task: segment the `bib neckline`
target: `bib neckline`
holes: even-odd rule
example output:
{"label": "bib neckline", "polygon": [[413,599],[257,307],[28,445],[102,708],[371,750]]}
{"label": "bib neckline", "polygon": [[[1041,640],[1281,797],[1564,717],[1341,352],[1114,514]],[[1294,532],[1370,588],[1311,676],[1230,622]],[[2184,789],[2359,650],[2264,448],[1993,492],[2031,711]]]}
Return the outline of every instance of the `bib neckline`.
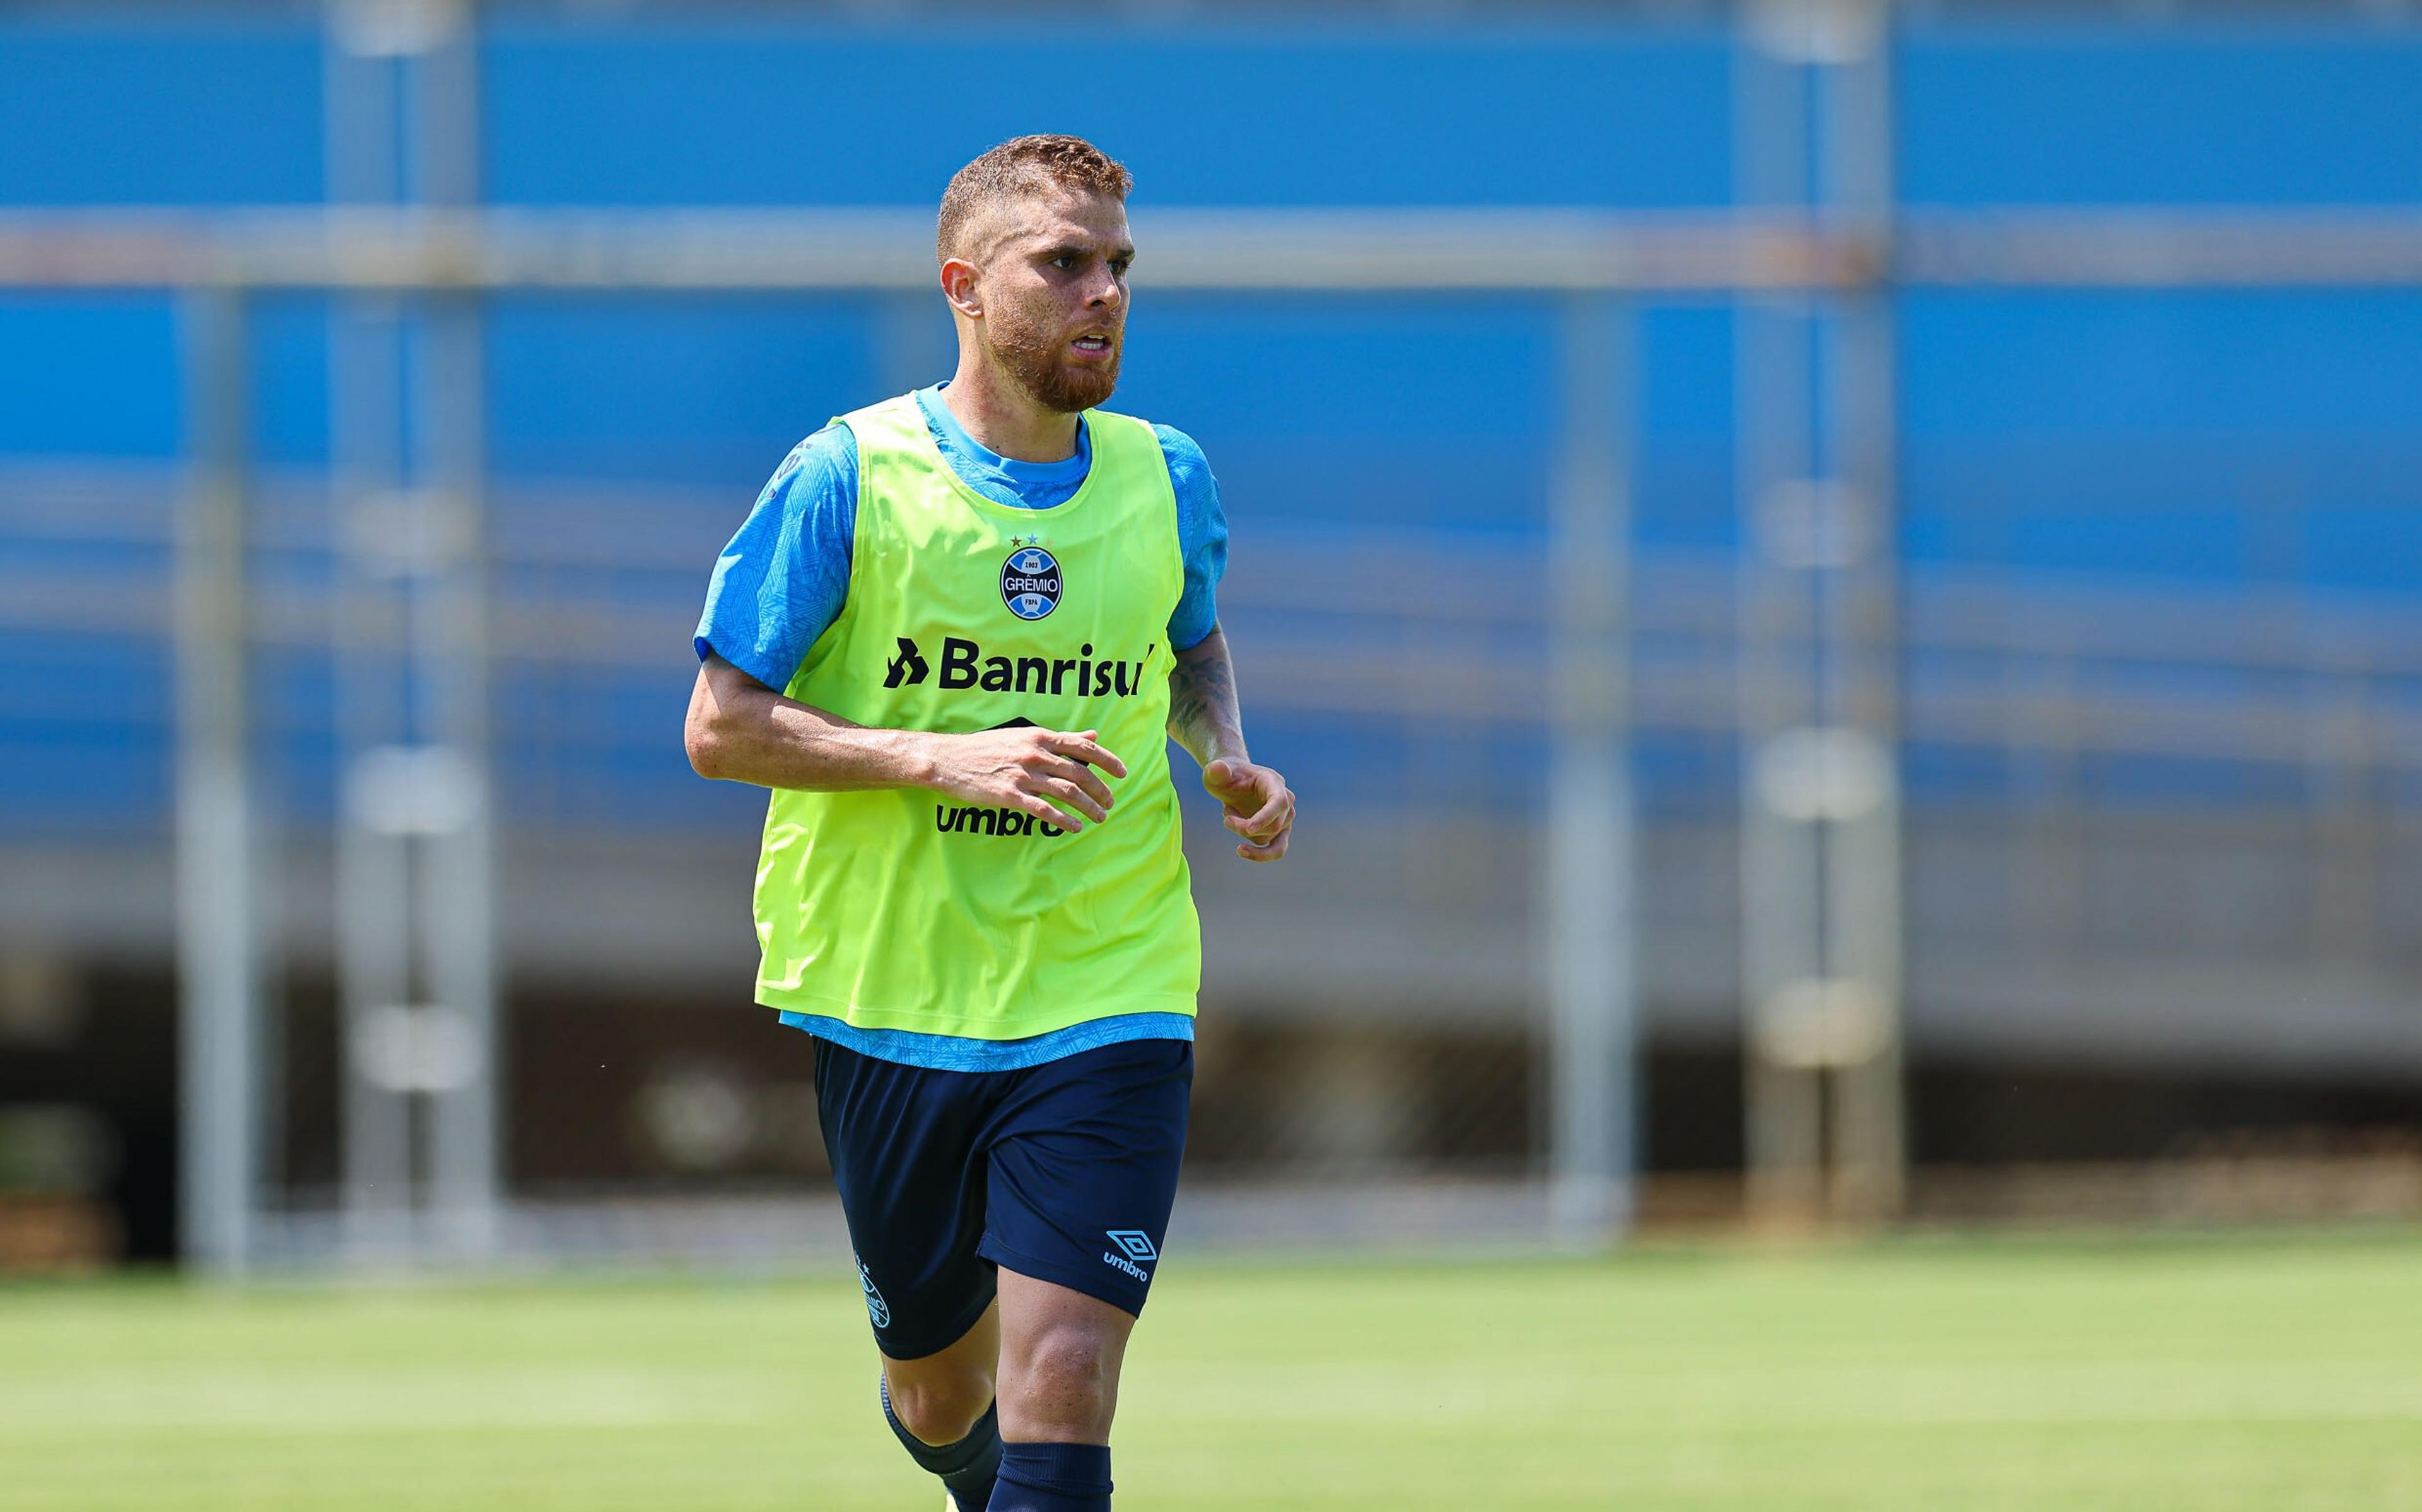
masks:
{"label": "bib neckline", "polygon": [[916,423],[916,431],[926,460],[937,469],[957,495],[982,512],[1000,520],[1039,521],[1046,517],[1063,517],[1081,507],[1091,498],[1105,469],[1100,432],[1093,423],[1098,411],[1089,410],[1079,413],[1079,424],[1084,429],[1084,444],[1090,460],[1087,472],[1074,493],[1059,504],[1042,509],[1002,504],[980,492],[963,478],[941,450],[915,392],[904,397]]}

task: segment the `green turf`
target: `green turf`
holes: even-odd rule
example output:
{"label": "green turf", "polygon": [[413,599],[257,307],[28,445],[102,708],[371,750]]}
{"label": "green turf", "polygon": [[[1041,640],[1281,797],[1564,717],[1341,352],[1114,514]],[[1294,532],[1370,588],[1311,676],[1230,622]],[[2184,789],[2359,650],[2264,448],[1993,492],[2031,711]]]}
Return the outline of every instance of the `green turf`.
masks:
{"label": "green turf", "polygon": [[[2327,1237],[2089,1242],[1923,1240],[1814,1252],[1641,1251],[1609,1262],[1267,1266],[1171,1261],[1130,1363],[1116,1454],[1125,1512],[1186,1508],[2064,1509],[2194,1508],[2197,1512],[2422,1508],[2422,1235],[2372,1233]],[[939,1500],[880,1427],[854,1278],[778,1282],[678,1281],[382,1290],[292,1288],[232,1295],[133,1283],[0,1288],[0,1507],[55,1509],[634,1509],[932,1510]]]}

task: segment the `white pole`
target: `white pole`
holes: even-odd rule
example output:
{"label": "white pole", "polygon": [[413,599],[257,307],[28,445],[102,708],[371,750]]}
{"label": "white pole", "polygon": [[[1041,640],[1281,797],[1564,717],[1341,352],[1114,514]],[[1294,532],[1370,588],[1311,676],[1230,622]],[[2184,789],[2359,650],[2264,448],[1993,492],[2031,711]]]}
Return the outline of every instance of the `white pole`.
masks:
{"label": "white pole", "polygon": [[1631,787],[1628,768],[1626,617],[1628,564],[1628,450],[1630,347],[1626,313],[1610,296],[1579,296],[1566,302],[1562,321],[1562,435],[1551,507],[1549,575],[1554,614],[1551,648],[1551,739],[1545,869],[1551,1024],[1551,1224],[1567,1244],[1602,1244],[1628,1229],[1635,1205],[1637,1009]]}
{"label": "white pole", "polygon": [[[1792,521],[1815,508],[1809,295],[1745,291],[1735,304],[1735,475],[1740,535],[1736,644],[1740,760],[1739,958],[1742,1007],[1745,1185],[1748,1210],[1763,1222],[1801,1222],[1813,1217],[1819,1202],[1822,1155],[1822,1097],[1816,1073],[1783,1052],[1786,1009],[1822,974],[1817,872],[1819,847],[1815,826],[1778,808],[1775,773],[1786,732],[1812,723],[1813,700],[1803,663],[1810,613],[1810,585],[1781,551]],[[1803,19],[1786,3],[1744,8],[1733,63],[1736,194],[1749,214],[1802,214],[1812,195]]]}
{"label": "white pole", "polygon": [[[1898,1217],[1906,1197],[1903,855],[1899,768],[1900,625],[1897,530],[1895,322],[1888,290],[1875,288],[1839,299],[1826,370],[1831,470],[1838,480],[1834,585],[1822,628],[1832,721],[1870,753],[1865,798],[1832,818],[1826,859],[1827,958],[1865,1021],[1835,1024],[1833,1052],[1836,1137],[1832,1205],[1843,1217],[1872,1222]],[[1837,222],[1882,242],[1889,235],[1894,193],[1891,55],[1884,8],[1871,0],[1860,46],[1843,49],[1821,70],[1826,201]]]}
{"label": "white pole", "polygon": [[[1901,936],[1896,750],[1896,557],[1891,520],[1894,387],[1890,309],[1879,291],[1853,288],[1832,302],[1752,296],[1740,309],[1736,418],[1743,530],[1739,647],[1743,763],[1741,959],[1745,1009],[1748,1193],[1752,1214],[1767,1222],[1807,1223],[1827,1215],[1879,1219],[1898,1211],[1902,1178],[1899,1017]],[[1776,0],[1746,8],[1736,77],[1739,181],[1752,210],[1798,209],[1848,242],[1888,250],[1893,230],[1887,10],[1874,0]]]}
{"label": "white pole", "polygon": [[194,474],[178,537],[176,605],[178,632],[177,911],[180,994],[181,1203],[183,1251],[190,1263],[220,1276],[241,1275],[254,1256],[253,1217],[261,1145],[259,1065],[262,992],[258,873],[248,760],[244,468],[249,415],[244,297],[232,288],[205,288],[185,298],[188,397]]}
{"label": "white pole", "polygon": [[[465,1049],[451,1075],[432,1075],[428,1167],[439,1244],[459,1257],[478,1257],[495,1245],[501,1181],[500,1103],[504,1042],[500,1030],[495,948],[487,570],[484,501],[484,351],[480,296],[472,291],[441,291],[428,300],[417,405],[423,451],[417,496],[426,509],[441,512],[449,550],[432,563],[415,613],[414,655],[426,680],[434,750],[448,753],[460,788],[452,825],[434,826],[426,842],[421,916],[426,940],[425,978],[436,1014],[431,1029],[452,1034]],[[432,18],[430,43],[409,64],[408,99],[420,203],[464,210],[479,202],[478,30],[471,7],[457,0],[424,0]]]}
{"label": "white pole", "polygon": [[[340,1084],[344,1249],[353,1263],[392,1262],[409,1254],[414,1200],[409,1096],[371,1074],[370,1052],[385,1015],[412,1001],[409,841],[375,820],[384,796],[375,754],[401,740],[409,699],[400,661],[402,583],[411,567],[402,510],[402,311],[398,295],[355,291],[333,302],[329,336],[330,466],[338,577],[333,614],[341,781],[336,825],[336,942],[340,1028],[336,1075]],[[397,58],[360,48],[381,39],[340,13],[332,18],[324,58],[326,169],[330,202],[352,209],[393,204],[400,191]]]}

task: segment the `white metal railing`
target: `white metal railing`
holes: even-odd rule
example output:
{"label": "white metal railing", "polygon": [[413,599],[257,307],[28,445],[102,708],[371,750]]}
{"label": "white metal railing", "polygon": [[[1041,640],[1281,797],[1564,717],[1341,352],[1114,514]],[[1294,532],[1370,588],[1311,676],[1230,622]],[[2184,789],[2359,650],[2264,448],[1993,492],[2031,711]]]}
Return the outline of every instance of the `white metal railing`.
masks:
{"label": "white metal railing", "polygon": [[[1927,565],[1907,569],[1909,656],[1961,653],[1957,669],[1917,675],[1908,716],[1913,737],[1957,744],[2301,766],[2364,729],[2363,764],[2384,772],[2422,772],[2422,609],[2394,597],[2190,586],[2100,576]],[[1262,525],[1237,546],[1239,569],[1222,588],[1223,609],[1254,621],[1257,703],[1290,710],[1538,725],[1548,710],[1547,676],[1529,636],[1544,636],[1549,617],[1537,546],[1434,539],[1398,530]],[[678,657],[686,641],[702,568],[741,503],[690,489],[525,483],[492,490],[499,514],[578,506],[585,528],[497,546],[490,559],[501,569],[598,569],[661,576],[658,593],[606,596],[558,586],[499,593],[494,655],[503,662],[646,669]],[[1736,566],[1727,554],[1650,546],[1636,550],[1631,633],[1658,647],[1633,668],[1636,723],[1663,729],[1735,732],[1740,713],[1727,685],[1737,627],[1726,604]],[[0,539],[166,549],[178,478],[168,466],[0,465]],[[134,557],[66,570],[0,566],[0,631],[163,639],[171,632],[166,570]],[[254,549],[308,566],[333,550],[323,478],[292,471],[260,480]],[[251,593],[249,637],[265,647],[325,648],[332,637],[332,600],[315,565]],[[1317,637],[1291,627],[1307,616],[1347,626]],[[2147,680],[2122,688],[2104,673],[2142,668]],[[2247,684],[2215,692],[2214,676]]]}
{"label": "white metal railing", "polygon": [[[1446,291],[1616,292],[1662,295],[1854,291],[1874,287],[2271,288],[2422,286],[2422,210],[2401,208],[1901,207],[1885,227],[1773,210],[1136,209],[1140,280],[1156,290],[1365,292]],[[925,210],[665,209],[632,211],[499,207],[481,209],[0,210],[0,288],[38,289],[228,288],[377,291],[923,291],[931,286],[932,220]]]}
{"label": "white metal railing", "polygon": [[[1629,1042],[1636,1015],[1629,911],[1620,904],[1631,821],[1614,750],[1632,713],[1620,680],[1634,611],[1624,562],[1630,438],[1605,430],[1605,405],[1633,376],[1607,354],[1627,342],[1626,297],[1749,296],[1742,502],[1762,522],[1781,504],[1890,521],[1893,406],[1886,289],[1907,287],[2410,287],[2422,285],[2422,214],[2402,210],[1953,210],[1862,202],[1838,214],[1761,210],[1670,212],[1139,210],[1140,281],[1160,290],[1360,294],[1465,291],[1558,299],[1562,413],[1554,444],[1545,665],[1568,696],[1528,703],[1559,722],[1557,886],[1545,887],[1556,1037],[1589,1052],[1558,1060],[1563,1115],[1556,1168],[1572,1233],[1617,1214],[1629,1163],[1628,1067],[1598,1052]],[[418,397],[445,484],[414,507],[475,516],[479,502],[476,299],[507,290],[909,292],[930,284],[929,226],[922,211],[410,210],[31,212],[0,213],[0,289],[173,289],[186,301],[197,455],[181,585],[189,985],[188,1187],[202,1254],[241,1264],[243,1218],[223,1206],[247,1160],[241,1079],[219,1072],[253,1054],[260,966],[235,941],[257,933],[234,883],[255,866],[242,772],[243,559],[244,304],[253,293],[291,288],[405,298],[446,359]],[[1743,875],[1759,880],[1753,1016],[1861,979],[1879,1039],[1814,1068],[1846,1078],[1864,1143],[1844,1167],[1872,1210],[1888,1210],[1897,1187],[1897,792],[1888,780],[1854,804],[1828,780],[1803,792],[1805,815],[1757,808]],[[1897,740],[1897,588],[1879,553],[1839,562],[1761,559],[1738,628],[1753,664],[1735,712],[1760,748],[1818,735],[1847,754]],[[454,1091],[436,1152],[477,1235],[495,1189],[492,1083]],[[1774,1107],[1793,1107],[1757,1160],[1802,1192],[1820,1155],[1803,1070],[1778,1065]],[[431,968],[484,1014],[494,996],[478,885],[432,895],[466,944]],[[1823,417],[1783,400],[1821,375],[1793,368],[1797,321],[1819,300],[1848,310],[1846,358],[1821,374],[1833,397]],[[468,741],[481,742],[482,653],[449,630],[429,666]],[[477,555],[431,571],[417,601],[465,612],[485,604]],[[1794,692],[1805,637],[1858,677],[1839,707]],[[425,837],[468,879],[484,876],[484,829]],[[1812,614],[1826,572],[1862,606],[1854,615]],[[1801,871],[1826,829],[1858,865]],[[1809,953],[1800,941],[1824,913],[1852,924]],[[1805,881],[1832,899],[1822,911],[1792,891]],[[338,404],[341,430],[366,411]],[[1823,477],[1819,455],[1853,470]]]}

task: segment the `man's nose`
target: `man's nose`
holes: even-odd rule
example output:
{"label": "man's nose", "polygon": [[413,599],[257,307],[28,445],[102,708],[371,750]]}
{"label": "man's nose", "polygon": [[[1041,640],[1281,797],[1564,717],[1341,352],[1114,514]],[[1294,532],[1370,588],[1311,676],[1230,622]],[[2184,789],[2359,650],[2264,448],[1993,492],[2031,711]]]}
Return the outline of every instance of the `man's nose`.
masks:
{"label": "man's nose", "polygon": [[1102,268],[1088,299],[1088,307],[1100,308],[1113,307],[1124,300],[1124,289],[1117,276],[1107,268]]}

